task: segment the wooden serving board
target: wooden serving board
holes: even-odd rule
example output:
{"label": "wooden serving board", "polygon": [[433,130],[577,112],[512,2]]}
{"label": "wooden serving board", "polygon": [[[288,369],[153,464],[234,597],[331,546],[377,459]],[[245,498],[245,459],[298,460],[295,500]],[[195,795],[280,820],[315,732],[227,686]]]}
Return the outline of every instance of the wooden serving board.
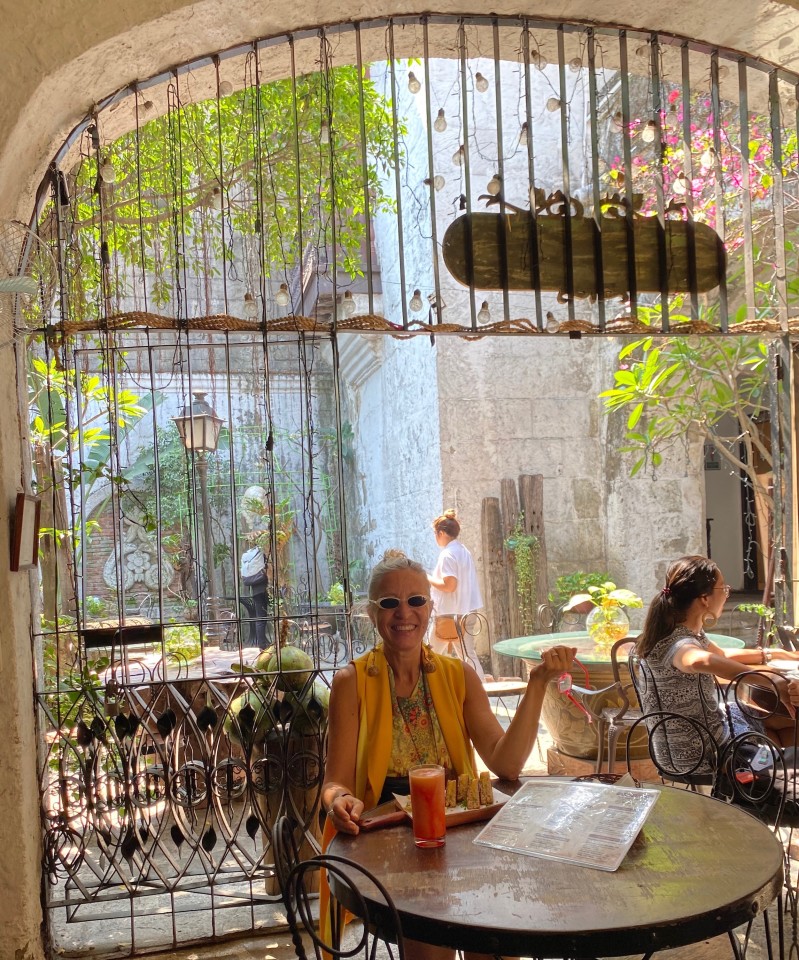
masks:
{"label": "wooden serving board", "polygon": [[[627,298],[630,294],[628,250],[633,249],[636,292],[706,292],[718,286],[726,268],[726,253],[720,237],[706,224],[683,220],[665,220],[665,227],[657,217],[602,217],[600,229],[591,217],[570,216],[572,283],[574,297]],[[458,217],[446,230],[442,246],[444,262],[452,275],[463,284],[481,289],[536,290],[535,267],[538,271],[538,288],[568,295],[566,217],[558,215],[537,216],[534,227],[531,215],[475,212]],[[601,249],[602,291],[598,290],[598,253]]]}
{"label": "wooden serving board", "polygon": [[[490,819],[494,816],[510,797],[494,789],[493,794],[494,803],[472,809],[467,809],[464,804],[460,804],[453,808],[447,808],[445,814],[445,821],[447,828],[469,823],[479,822]],[[413,820],[410,796],[393,794],[398,808],[403,811],[409,820]]]}

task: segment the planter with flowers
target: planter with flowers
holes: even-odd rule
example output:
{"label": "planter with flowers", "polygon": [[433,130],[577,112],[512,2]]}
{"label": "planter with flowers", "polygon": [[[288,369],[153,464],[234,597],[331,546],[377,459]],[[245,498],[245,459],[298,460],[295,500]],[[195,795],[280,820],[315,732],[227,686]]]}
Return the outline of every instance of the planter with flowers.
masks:
{"label": "planter with flowers", "polygon": [[593,606],[586,619],[586,628],[597,648],[609,648],[612,644],[626,636],[629,630],[629,620],[623,608],[639,608],[643,606],[643,600],[629,590],[617,588],[613,581],[607,581],[600,585],[588,587],[588,592],[572,596],[564,611],[574,610],[584,604],[589,603]]}

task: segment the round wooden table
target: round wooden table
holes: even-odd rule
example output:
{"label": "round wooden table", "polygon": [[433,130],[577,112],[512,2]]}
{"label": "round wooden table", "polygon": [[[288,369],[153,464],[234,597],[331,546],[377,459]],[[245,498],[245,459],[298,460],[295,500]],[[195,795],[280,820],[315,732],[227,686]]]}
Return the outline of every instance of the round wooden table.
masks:
{"label": "round wooden table", "polygon": [[[611,873],[485,847],[472,843],[484,824],[470,824],[448,830],[445,847],[429,850],[416,849],[410,827],[403,825],[355,836],[336,835],[328,852],[350,859],[367,868],[384,883],[399,912],[405,937],[433,944],[497,955],[565,957],[616,956],[673,948],[725,933],[762,911],[780,893],[783,877],[783,848],[768,828],[740,809],[689,791],[660,787],[661,794],[641,832],[619,869]],[[374,916],[385,912],[377,891],[353,874]],[[331,887],[348,909],[358,909],[331,880]]]}

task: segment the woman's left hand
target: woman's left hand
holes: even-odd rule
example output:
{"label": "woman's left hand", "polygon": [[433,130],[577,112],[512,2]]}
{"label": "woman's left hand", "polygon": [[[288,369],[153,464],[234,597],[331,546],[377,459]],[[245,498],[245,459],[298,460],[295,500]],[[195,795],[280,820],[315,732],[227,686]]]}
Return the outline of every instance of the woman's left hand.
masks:
{"label": "woman's left hand", "polygon": [[545,683],[557,678],[565,672],[569,672],[577,652],[577,647],[556,646],[542,651],[541,662],[531,670],[530,681],[537,680]]}

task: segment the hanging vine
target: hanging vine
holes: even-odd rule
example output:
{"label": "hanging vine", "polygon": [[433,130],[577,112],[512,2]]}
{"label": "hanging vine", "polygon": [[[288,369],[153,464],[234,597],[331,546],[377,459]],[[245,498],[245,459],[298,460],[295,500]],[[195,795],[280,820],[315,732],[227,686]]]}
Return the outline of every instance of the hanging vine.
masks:
{"label": "hanging vine", "polygon": [[517,595],[522,626],[525,634],[532,634],[535,625],[537,602],[536,588],[538,576],[538,568],[540,552],[540,542],[538,537],[524,531],[524,513],[520,512],[510,536],[504,542],[506,549],[512,553],[516,574]]}

